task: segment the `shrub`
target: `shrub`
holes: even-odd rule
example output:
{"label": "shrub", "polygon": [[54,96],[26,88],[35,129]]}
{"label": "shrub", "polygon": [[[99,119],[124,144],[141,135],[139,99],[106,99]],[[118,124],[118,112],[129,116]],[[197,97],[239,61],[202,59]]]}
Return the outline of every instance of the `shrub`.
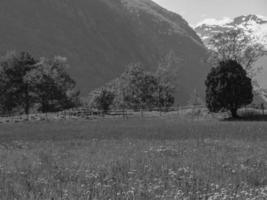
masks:
{"label": "shrub", "polygon": [[112,105],[115,98],[115,96],[114,92],[105,88],[103,88],[100,90],[95,92],[92,98],[90,103],[90,107],[93,108],[103,111],[105,113],[107,113],[110,109],[111,105]]}

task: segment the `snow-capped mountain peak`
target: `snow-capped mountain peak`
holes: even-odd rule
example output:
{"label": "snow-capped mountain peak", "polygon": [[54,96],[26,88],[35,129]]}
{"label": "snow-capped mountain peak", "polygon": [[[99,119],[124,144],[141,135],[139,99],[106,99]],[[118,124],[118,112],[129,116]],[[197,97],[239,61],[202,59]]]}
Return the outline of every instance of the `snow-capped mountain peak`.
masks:
{"label": "snow-capped mountain peak", "polygon": [[225,18],[219,20],[212,18],[208,18],[198,23],[195,27],[208,26],[220,26],[225,25],[234,21],[230,18],[226,17],[223,17]]}
{"label": "snow-capped mountain peak", "polygon": [[258,24],[263,24],[267,23],[267,18],[263,16],[255,15],[249,15],[243,16],[245,15],[237,17],[236,17],[231,24],[231,25],[235,26],[237,25],[241,25]]}

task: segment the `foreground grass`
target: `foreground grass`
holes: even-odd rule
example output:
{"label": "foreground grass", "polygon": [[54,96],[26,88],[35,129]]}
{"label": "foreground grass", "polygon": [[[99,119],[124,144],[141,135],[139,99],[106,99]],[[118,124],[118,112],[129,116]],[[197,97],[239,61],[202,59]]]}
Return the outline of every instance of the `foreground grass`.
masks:
{"label": "foreground grass", "polygon": [[99,121],[68,121],[6,124],[0,125],[0,199],[43,200],[56,200],[60,199],[79,200],[87,199],[98,200],[112,199],[117,200],[122,200],[193,199],[207,199],[211,200],[232,199],[267,199],[267,123],[261,122],[242,122],[190,121],[178,119],[132,119],[127,121],[110,119]]}

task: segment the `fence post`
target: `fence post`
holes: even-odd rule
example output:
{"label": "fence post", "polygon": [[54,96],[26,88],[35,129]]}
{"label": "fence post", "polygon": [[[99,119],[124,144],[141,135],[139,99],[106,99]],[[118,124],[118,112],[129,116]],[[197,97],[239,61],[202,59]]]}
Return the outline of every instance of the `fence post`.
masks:
{"label": "fence post", "polygon": [[265,115],[265,107],[263,103],[261,104],[262,114],[263,115]]}
{"label": "fence post", "polygon": [[126,120],[128,119],[127,114],[127,109],[126,111],[124,107],[122,111],[123,113],[123,119],[127,119]]}

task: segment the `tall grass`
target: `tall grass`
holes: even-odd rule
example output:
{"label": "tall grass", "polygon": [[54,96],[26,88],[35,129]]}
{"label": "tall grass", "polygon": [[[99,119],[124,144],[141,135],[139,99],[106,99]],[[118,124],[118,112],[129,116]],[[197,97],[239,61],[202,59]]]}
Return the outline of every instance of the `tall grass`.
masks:
{"label": "tall grass", "polygon": [[126,121],[119,120],[87,121],[74,121],[27,123],[1,125],[0,130],[1,143],[0,148],[0,199],[39,200],[56,200],[60,199],[79,200],[114,200],[142,200],[207,199],[211,200],[232,199],[267,199],[267,139],[266,135],[267,125],[263,122],[239,122],[193,121],[169,119],[151,119],[141,120],[133,119]]}

